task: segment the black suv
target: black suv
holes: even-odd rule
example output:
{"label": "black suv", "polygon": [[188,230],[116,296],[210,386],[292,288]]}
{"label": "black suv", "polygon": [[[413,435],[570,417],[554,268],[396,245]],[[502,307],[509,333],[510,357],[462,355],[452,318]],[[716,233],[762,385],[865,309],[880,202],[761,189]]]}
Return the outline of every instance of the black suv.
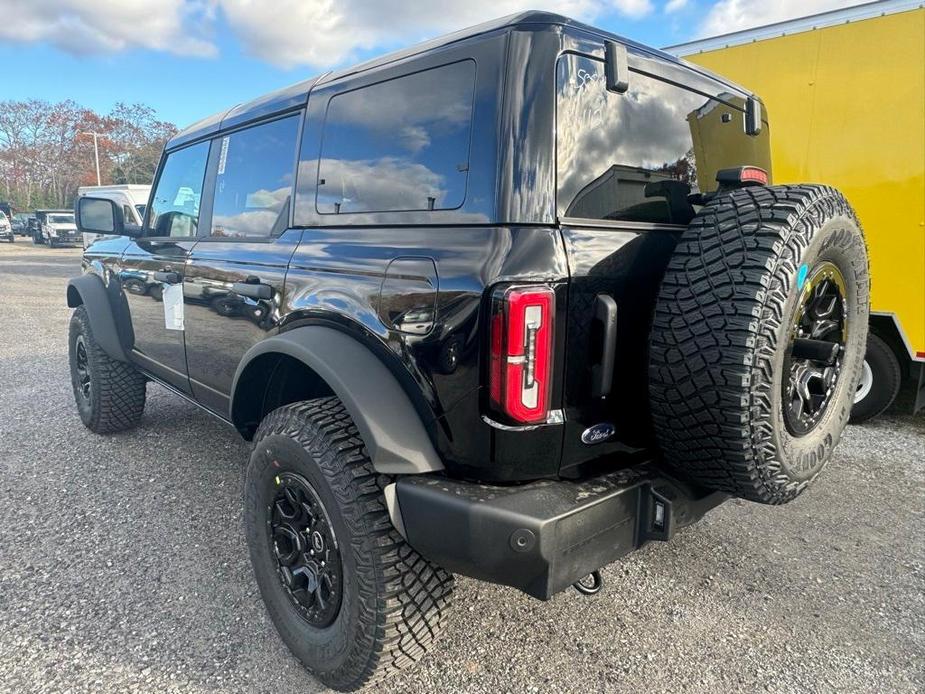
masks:
{"label": "black suv", "polygon": [[91,431],[126,430],[141,419],[147,382],[153,380],[225,420],[254,445],[245,480],[245,521],[255,575],[270,614],[286,644],[324,683],[352,690],[419,659],[440,631],[456,573],[511,586],[543,600],[571,585],[591,594],[601,586],[598,569],[651,540],[666,540],[730,495],[775,504],[790,501],[816,477],[841,435],[859,377],[867,331],[868,274],[864,239],[849,205],[831,187],[769,185],[769,130],[759,98],[697,67],[561,16],[529,11],[287,88],[204,119],[166,144],[142,229],[128,225],[111,201],[83,197],[76,210],[81,231],[110,235],[85,250],[83,275],[69,283],[71,373],[78,410]]}

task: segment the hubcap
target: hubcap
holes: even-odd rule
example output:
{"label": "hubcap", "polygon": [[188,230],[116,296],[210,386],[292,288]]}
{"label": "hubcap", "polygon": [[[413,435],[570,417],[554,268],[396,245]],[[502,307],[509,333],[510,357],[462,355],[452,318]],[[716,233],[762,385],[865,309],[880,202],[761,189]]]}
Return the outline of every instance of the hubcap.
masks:
{"label": "hubcap", "polygon": [[304,619],[313,626],[324,627],[334,622],[340,608],[343,582],[341,560],[336,539],[327,513],[318,495],[306,479],[295,473],[285,472],[276,476],[277,491],[268,510],[268,527],[271,550],[276,561],[278,576],[290,600]]}
{"label": "hubcap", "polygon": [[814,429],[822,419],[836,390],[841,371],[848,331],[846,292],[844,277],[838,268],[830,262],[821,262],[809,273],[801,289],[799,304],[792,324],[784,372],[787,376],[782,383],[783,414],[788,429],[794,436],[804,436]]}
{"label": "hubcap", "polygon": [[872,388],[873,382],[873,376],[871,367],[866,358],[863,363],[861,377],[854,399],[855,404],[859,402],[868,396]]}
{"label": "hubcap", "polygon": [[76,339],[75,348],[75,366],[77,377],[78,391],[85,400],[89,401],[90,397],[91,383],[91,379],[89,367],[89,360],[86,346],[83,335],[78,335]]}

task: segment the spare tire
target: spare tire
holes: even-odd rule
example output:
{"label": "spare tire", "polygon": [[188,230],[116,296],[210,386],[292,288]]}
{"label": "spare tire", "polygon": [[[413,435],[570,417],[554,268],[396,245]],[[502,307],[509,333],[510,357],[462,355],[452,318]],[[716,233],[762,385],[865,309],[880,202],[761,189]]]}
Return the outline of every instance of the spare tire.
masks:
{"label": "spare tire", "polygon": [[833,188],[814,185],[745,188],[720,194],[703,207],[678,241],[660,286],[650,338],[649,374],[651,411],[657,440],[667,463],[696,484],[758,502],[778,505],[792,500],[812,482],[830,458],[849,418],[864,359],[869,311],[869,274],[865,241],[856,216],[845,198]]}

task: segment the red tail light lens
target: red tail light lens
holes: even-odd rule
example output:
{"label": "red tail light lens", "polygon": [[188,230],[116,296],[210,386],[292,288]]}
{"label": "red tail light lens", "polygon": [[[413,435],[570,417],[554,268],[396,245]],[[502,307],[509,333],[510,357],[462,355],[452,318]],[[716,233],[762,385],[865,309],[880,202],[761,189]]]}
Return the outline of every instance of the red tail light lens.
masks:
{"label": "red tail light lens", "polygon": [[517,423],[536,423],[544,421],[548,418],[552,370],[555,297],[553,289],[547,286],[512,287],[495,293],[492,303],[490,347],[489,389],[492,406]]}

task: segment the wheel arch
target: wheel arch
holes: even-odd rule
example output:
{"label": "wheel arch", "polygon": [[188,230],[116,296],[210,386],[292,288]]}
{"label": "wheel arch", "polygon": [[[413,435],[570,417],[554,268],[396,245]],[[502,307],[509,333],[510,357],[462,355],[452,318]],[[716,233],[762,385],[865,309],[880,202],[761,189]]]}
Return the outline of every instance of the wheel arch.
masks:
{"label": "wheel arch", "polygon": [[107,288],[98,276],[91,274],[85,274],[79,277],[70,279],[67,284],[66,297],[68,307],[73,308],[83,305],[87,312],[94,338],[105,352],[114,359],[129,362],[127,355],[133,340],[130,321],[119,320]]}
{"label": "wheel arch", "polygon": [[382,361],[368,348],[346,333],[326,326],[310,325],[291,329],[268,338],[251,347],[241,360],[233,381],[229,415],[233,424],[246,439],[252,438],[260,419],[272,409],[297,400],[334,395],[341,400],[357,427],[376,470],[385,474],[417,474],[442,470],[443,466],[417,410],[397,379]]}
{"label": "wheel arch", "polygon": [[901,327],[895,314],[875,312],[871,311],[869,322],[870,329],[887,344],[894,353],[900,363],[904,378],[908,377],[914,363],[912,358],[914,353]]}

